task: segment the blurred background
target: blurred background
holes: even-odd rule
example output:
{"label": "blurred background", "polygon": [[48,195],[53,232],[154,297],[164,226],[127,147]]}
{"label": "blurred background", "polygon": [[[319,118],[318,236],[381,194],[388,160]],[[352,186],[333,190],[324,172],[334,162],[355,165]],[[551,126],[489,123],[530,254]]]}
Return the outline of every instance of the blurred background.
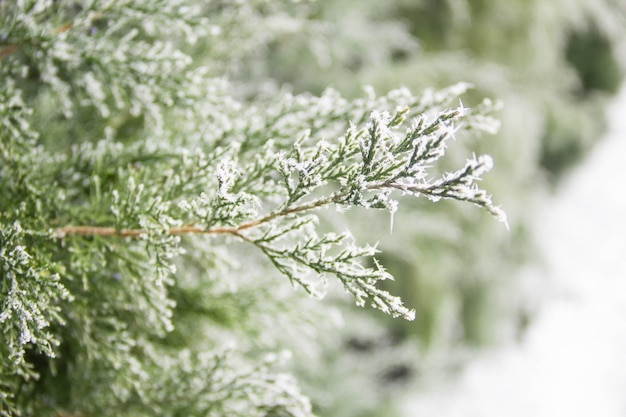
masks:
{"label": "blurred background", "polygon": [[366,227],[357,213],[350,213],[350,227],[361,241],[380,241],[381,261],[397,280],[388,288],[418,312],[414,322],[405,322],[358,311],[335,300],[345,318],[341,337],[324,342],[323,362],[299,370],[319,415],[348,416],[487,416],[513,415],[626,416],[626,371],[619,354],[626,347],[624,277],[624,195],[618,157],[625,154],[626,93],[618,95],[626,66],[626,3],[622,0],[321,0],[292,3],[282,19],[273,10],[276,31],[234,71],[241,81],[258,80],[297,92],[319,93],[329,86],[349,97],[362,95],[362,85],[371,85],[379,94],[403,85],[415,91],[467,81],[475,87],[463,102],[470,107],[487,97],[504,102],[497,115],[503,126],[494,137],[462,138],[449,151],[447,162],[454,167],[474,152],[491,154],[497,164],[482,184],[509,215],[510,231],[477,208],[451,202],[407,202],[396,215],[394,234],[389,233],[389,216],[369,219]]}
{"label": "blurred background", "polygon": [[623,359],[626,343],[626,260],[623,256],[626,250],[626,221],[626,196],[620,190],[626,177],[621,163],[626,147],[626,88],[621,93],[608,109],[609,130],[585,160],[564,178],[557,191],[542,202],[538,215],[530,224],[542,257],[544,268],[528,265],[523,278],[528,282],[538,304],[533,319],[518,342],[509,342],[487,348],[473,358],[458,376],[439,379],[425,389],[407,394],[404,404],[404,415],[411,416],[554,416],[626,416],[626,364]]}

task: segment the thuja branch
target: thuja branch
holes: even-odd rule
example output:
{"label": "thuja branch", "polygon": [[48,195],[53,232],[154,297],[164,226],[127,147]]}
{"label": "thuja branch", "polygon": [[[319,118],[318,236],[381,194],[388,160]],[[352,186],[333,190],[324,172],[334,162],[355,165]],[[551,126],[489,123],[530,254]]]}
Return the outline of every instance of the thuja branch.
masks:
{"label": "thuja branch", "polygon": [[[342,209],[354,207],[385,210],[393,215],[399,206],[394,194],[427,198],[432,200],[449,199],[474,203],[505,222],[506,217],[500,208],[494,205],[489,195],[477,186],[477,182],[492,165],[491,157],[472,157],[458,170],[433,176],[426,170],[444,155],[447,141],[460,129],[473,127],[483,131],[490,120],[463,107],[441,110],[434,116],[420,115],[414,120],[404,123],[412,108],[399,100],[395,113],[373,111],[367,124],[351,124],[347,130],[329,131],[329,135],[344,134],[333,141],[315,141],[308,132],[290,147],[282,147],[269,140],[252,163],[242,164],[238,146],[207,159],[219,164],[205,163],[204,159],[174,158],[163,168],[183,166],[196,175],[184,176],[188,187],[179,187],[164,198],[160,194],[163,183],[135,182],[135,174],[129,176],[126,187],[113,189],[110,211],[115,217],[117,226],[68,225],[52,231],[54,237],[61,239],[70,236],[108,236],[128,238],[192,235],[230,235],[259,249],[281,273],[313,295],[321,295],[319,283],[326,287],[326,275],[334,275],[361,307],[367,302],[386,313],[412,320],[415,313],[404,306],[400,299],[379,288],[377,282],[392,278],[376,260],[377,247],[356,245],[350,233],[321,232],[315,225],[319,217],[309,212],[325,206],[336,206]],[[264,213],[257,210],[265,198],[277,205]],[[187,201],[189,194],[197,195]]]}
{"label": "thuja branch", "polygon": [[[506,216],[500,208],[492,205],[490,200],[484,191],[472,186],[472,182],[486,170],[490,169],[492,163],[490,158],[484,157],[468,161],[465,167],[454,173],[450,173],[440,180],[419,185],[397,182],[393,179],[365,184],[360,192],[366,191],[397,190],[417,196],[422,195],[432,199],[445,198],[471,202],[486,209],[500,220],[506,223]],[[315,209],[330,204],[345,203],[346,199],[355,192],[347,186],[342,189],[326,197],[273,212],[257,219],[248,221],[235,226],[221,226],[205,228],[198,225],[187,225],[168,229],[166,233],[173,236],[188,235],[207,235],[230,234],[242,238],[241,232],[266,223],[278,218]],[[77,236],[107,236],[130,237],[135,238],[148,233],[146,229],[118,229],[114,227],[104,227],[84,225],[74,226],[69,225],[56,229],[53,234],[55,237],[62,238],[72,235]]]}

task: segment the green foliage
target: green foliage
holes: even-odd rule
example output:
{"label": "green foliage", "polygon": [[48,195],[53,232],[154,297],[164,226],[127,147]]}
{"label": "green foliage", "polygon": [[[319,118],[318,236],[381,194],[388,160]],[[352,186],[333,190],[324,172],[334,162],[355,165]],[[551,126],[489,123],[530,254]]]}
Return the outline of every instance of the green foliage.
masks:
{"label": "green foliage", "polygon": [[[300,5],[275,1],[218,1],[205,4],[183,1],[39,1],[0,2],[0,124],[0,217],[1,303],[0,415],[66,415],[311,416],[310,401],[302,396],[278,351],[312,344],[331,333],[326,324],[333,304],[313,306],[306,297],[290,290],[289,283],[319,297],[326,291],[327,281],[336,281],[361,306],[368,304],[390,315],[412,319],[415,313],[379,285],[392,277],[375,258],[376,246],[358,245],[343,225],[328,229],[329,209],[397,212],[399,198],[422,197],[474,203],[505,222],[504,214],[477,183],[492,164],[488,156],[448,162],[449,169],[435,170],[454,136],[497,129],[489,100],[467,109],[458,98],[469,87],[464,84],[416,95],[403,88],[378,97],[372,91],[349,101],[331,88],[320,95],[298,94],[242,81],[259,49],[307,24],[297,17]],[[308,336],[300,333],[305,326],[314,329]]]}

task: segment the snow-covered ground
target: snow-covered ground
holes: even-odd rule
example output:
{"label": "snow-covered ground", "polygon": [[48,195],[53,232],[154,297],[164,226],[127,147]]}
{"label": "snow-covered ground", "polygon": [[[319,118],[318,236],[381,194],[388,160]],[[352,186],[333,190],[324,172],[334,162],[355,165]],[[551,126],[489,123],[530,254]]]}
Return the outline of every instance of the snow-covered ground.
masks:
{"label": "snow-covered ground", "polygon": [[626,417],[626,87],[609,110],[610,129],[606,137],[583,164],[569,177],[538,219],[535,228],[548,268],[550,288],[557,287],[556,295],[545,303],[522,342],[487,354],[473,362],[455,381],[407,398],[404,408],[407,416],[416,417]]}

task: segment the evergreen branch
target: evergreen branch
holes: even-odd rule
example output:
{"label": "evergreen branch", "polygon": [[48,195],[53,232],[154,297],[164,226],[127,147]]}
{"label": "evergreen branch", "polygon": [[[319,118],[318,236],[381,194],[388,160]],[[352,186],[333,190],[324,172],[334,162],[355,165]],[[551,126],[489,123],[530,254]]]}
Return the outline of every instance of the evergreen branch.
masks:
{"label": "evergreen branch", "polygon": [[[214,171],[201,169],[194,181],[187,178],[188,185],[199,180],[198,188],[192,187],[164,203],[160,196],[142,197],[147,189],[156,190],[140,173],[129,172],[125,189],[113,189],[111,211],[115,216],[117,227],[102,227],[86,225],[61,227],[52,234],[56,237],[77,236],[112,236],[136,238],[165,236],[229,234],[260,249],[277,270],[311,294],[317,294],[315,285],[306,278],[313,275],[326,284],[324,275],[334,275],[361,307],[370,299],[372,306],[394,316],[413,319],[414,312],[406,308],[398,298],[377,287],[377,282],[392,278],[375,260],[376,248],[353,246],[347,233],[340,236],[330,233],[318,237],[314,227],[315,217],[305,218],[302,214],[327,205],[349,208],[359,206],[372,209],[385,209],[393,215],[397,209],[398,202],[390,196],[395,191],[417,197],[422,195],[434,201],[444,198],[473,203],[486,209],[500,220],[505,221],[504,213],[493,204],[489,195],[475,184],[492,165],[490,157],[473,157],[463,168],[430,180],[425,170],[444,155],[446,144],[458,130],[472,121],[473,114],[462,106],[456,109],[441,109],[433,116],[421,115],[409,126],[404,125],[411,106],[397,106],[395,113],[372,111],[366,126],[351,124],[336,141],[312,143],[310,131],[305,130],[290,148],[275,150],[273,141],[266,142],[262,152],[250,163],[240,166],[239,145],[223,151]],[[274,208],[264,215],[256,211],[259,198],[281,196],[282,200],[273,200]],[[184,165],[198,171],[189,158],[173,159],[168,167]],[[185,200],[185,194],[208,187],[214,192],[202,192],[195,199]],[[321,197],[307,200],[307,196],[323,193]],[[207,158],[216,163],[218,158]],[[334,193],[327,189],[335,186]]]}

